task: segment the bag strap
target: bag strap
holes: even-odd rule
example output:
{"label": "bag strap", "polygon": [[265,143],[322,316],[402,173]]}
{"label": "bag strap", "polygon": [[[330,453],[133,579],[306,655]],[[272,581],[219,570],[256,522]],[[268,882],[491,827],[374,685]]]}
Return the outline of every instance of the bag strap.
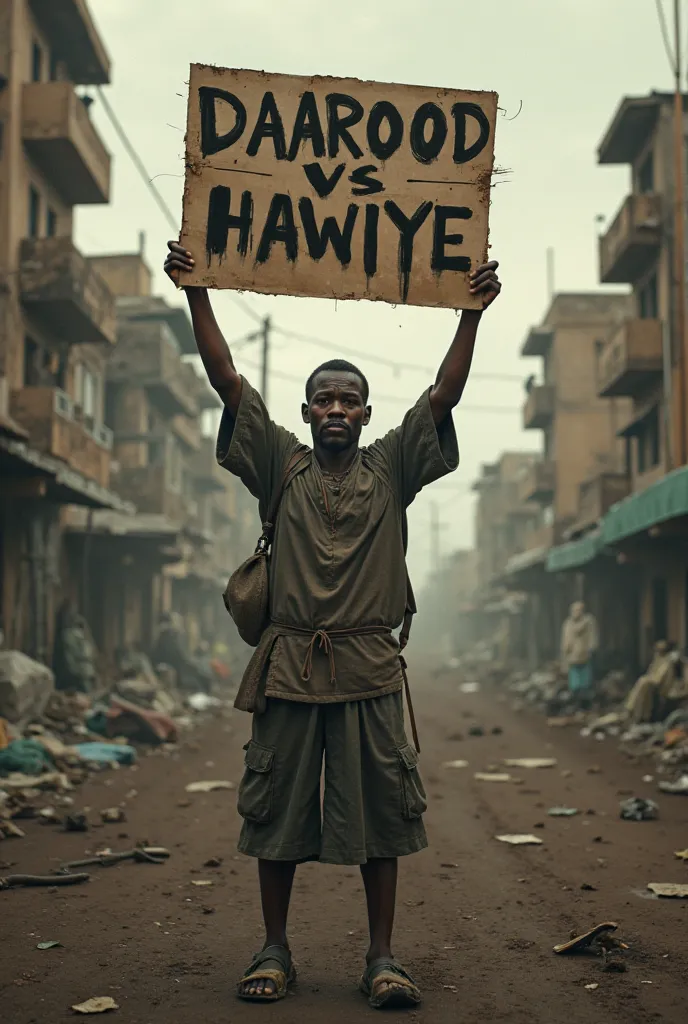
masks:
{"label": "bag strap", "polygon": [[[413,618],[417,610],[414,593],[407,567],[406,569],[406,604],[402,626],[399,636],[400,657],[406,700],[415,748],[420,754],[420,745],[408,678],[408,672],[406,660],[401,653],[408,644]],[[402,533],[404,554],[406,554],[408,543],[408,523],[405,510],[402,519]]]}
{"label": "bag strap", "polygon": [[310,449],[302,445],[292,455],[287,462],[284,472],[276,488],[273,493],[268,507],[265,521],[262,526],[262,533],[255,552],[265,552],[269,550],[274,534],[276,519],[284,492],[293,474],[310,453]]}

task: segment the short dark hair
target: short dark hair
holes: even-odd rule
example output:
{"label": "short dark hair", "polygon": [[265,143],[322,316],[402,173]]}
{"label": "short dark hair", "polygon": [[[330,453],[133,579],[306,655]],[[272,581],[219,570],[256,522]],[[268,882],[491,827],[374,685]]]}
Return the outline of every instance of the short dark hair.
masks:
{"label": "short dark hair", "polygon": [[314,380],[321,372],[331,371],[336,372],[346,372],[355,375],[360,379],[362,386],[362,394],[364,403],[367,403],[369,395],[369,386],[367,378],[364,374],[357,366],[346,360],[342,359],[333,359],[323,363],[314,370],[310,375],[306,383],[306,398],[308,402],[312,396]]}

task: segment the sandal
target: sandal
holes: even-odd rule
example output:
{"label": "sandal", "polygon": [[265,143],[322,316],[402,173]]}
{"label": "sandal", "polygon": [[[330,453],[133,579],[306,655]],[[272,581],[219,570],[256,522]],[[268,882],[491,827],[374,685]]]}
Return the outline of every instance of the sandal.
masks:
{"label": "sandal", "polygon": [[[288,988],[296,979],[296,972],[294,967],[290,950],[285,947],[277,945],[267,947],[256,955],[238,984],[237,989],[238,998],[249,1001],[262,1002],[268,1002],[280,1000],[286,996]],[[274,992],[250,993],[242,990],[249,982],[270,981],[274,986]]]}
{"label": "sandal", "polygon": [[[411,977],[397,960],[390,957],[383,957],[369,963],[361,979],[360,988],[363,993],[368,996],[370,1006],[374,1008],[404,1008],[418,1006],[421,1001],[420,991]],[[389,987],[383,991],[379,990],[384,983]]]}

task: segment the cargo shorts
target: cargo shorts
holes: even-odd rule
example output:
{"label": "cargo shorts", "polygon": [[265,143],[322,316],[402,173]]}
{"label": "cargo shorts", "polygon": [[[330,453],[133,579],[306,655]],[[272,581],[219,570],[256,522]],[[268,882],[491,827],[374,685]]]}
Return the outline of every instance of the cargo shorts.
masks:
{"label": "cargo shorts", "polygon": [[238,847],[241,854],[272,861],[314,861],[344,865],[361,865],[371,859],[400,857],[422,850],[428,845],[422,818],[427,799],[418,769],[418,755],[405,738],[402,697],[401,692],[359,701],[313,704],[269,698],[264,712],[253,716],[252,738],[245,748],[245,769],[238,793],[238,810],[244,820]]}

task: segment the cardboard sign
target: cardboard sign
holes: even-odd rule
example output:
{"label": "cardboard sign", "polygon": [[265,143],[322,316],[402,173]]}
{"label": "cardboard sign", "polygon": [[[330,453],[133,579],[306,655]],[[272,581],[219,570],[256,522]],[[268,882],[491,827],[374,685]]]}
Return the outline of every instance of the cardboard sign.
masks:
{"label": "cardboard sign", "polygon": [[305,78],[193,65],[190,77],[182,244],[195,256],[196,268],[184,281],[193,285],[299,296],[379,300],[423,306],[474,308],[480,304],[468,294],[467,273],[487,259],[488,221],[497,101],[496,93],[469,92],[329,78]]}

